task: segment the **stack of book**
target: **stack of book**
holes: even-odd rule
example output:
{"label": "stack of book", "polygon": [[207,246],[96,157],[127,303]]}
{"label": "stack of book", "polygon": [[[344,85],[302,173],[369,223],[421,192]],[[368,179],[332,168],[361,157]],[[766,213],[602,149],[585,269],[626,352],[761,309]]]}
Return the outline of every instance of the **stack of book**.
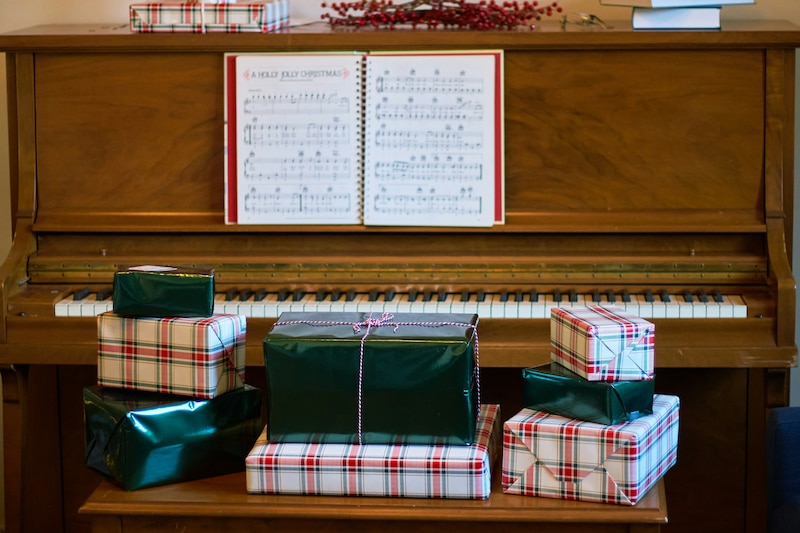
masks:
{"label": "stack of book", "polygon": [[600,0],[601,5],[616,6],[627,6],[632,7],[632,25],[634,29],[652,30],[687,29],[721,29],[721,9],[723,5],[741,5],[754,4],[756,0]]}

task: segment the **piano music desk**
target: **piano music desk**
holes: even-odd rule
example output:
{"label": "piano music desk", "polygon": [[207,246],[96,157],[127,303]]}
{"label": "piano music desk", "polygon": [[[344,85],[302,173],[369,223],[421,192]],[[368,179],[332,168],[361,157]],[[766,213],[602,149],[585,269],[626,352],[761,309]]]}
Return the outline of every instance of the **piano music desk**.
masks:
{"label": "piano music desk", "polygon": [[582,531],[597,533],[658,533],[667,521],[667,510],[663,479],[634,506],[580,502],[503,494],[499,483],[500,475],[497,469],[493,474],[493,490],[489,500],[443,500],[402,498],[272,495],[247,495],[244,472],[195,481],[127,492],[106,481],[100,484],[79,511],[91,517],[93,533],[187,532],[252,533],[312,532],[316,533],[380,531],[386,533],[413,531],[417,533],[443,532],[502,531],[506,533],[568,533]]}

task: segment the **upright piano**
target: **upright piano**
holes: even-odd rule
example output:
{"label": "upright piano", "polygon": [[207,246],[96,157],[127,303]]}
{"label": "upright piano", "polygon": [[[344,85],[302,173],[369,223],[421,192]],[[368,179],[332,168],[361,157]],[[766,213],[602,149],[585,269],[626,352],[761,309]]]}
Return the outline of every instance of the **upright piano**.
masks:
{"label": "upright piano", "polygon": [[[800,28],[780,21],[726,22],[722,31],[633,32],[627,22],[612,22],[610,28],[545,20],[534,30],[499,31],[334,29],[320,23],[268,34],[131,34],[125,25],[61,25],[37,27],[0,36],[0,51],[7,52],[14,244],[0,271],[0,363],[3,391],[6,532],[86,532],[88,523],[76,510],[101,480],[84,465],[81,388],[96,382],[96,314],[107,308],[114,271],[123,264],[163,264],[214,268],[219,310],[248,314],[247,382],[263,384],[262,339],[280,311],[327,307],[378,310],[401,303],[422,312],[456,309],[479,312],[483,401],[500,403],[505,418],[522,408],[520,369],[549,362],[549,308],[593,302],[626,306],[656,323],[656,389],[682,398],[678,463],[666,476],[670,532],[761,532],[765,521],[763,457],[766,412],[788,401],[788,370],[798,362],[794,331],[796,298],[792,270],[795,50],[800,44]],[[505,223],[490,228],[234,225],[224,223],[223,59],[230,52],[417,51],[504,50]]]}

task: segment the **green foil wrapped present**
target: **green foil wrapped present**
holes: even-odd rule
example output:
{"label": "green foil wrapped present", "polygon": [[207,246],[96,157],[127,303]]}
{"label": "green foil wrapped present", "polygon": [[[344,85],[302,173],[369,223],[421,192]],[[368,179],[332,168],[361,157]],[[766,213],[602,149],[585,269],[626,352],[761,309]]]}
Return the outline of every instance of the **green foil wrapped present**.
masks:
{"label": "green foil wrapped present", "polygon": [[213,314],[214,304],[214,270],[154,265],[140,265],[123,268],[115,273],[113,287],[113,312],[121,316],[134,317],[208,317]]}
{"label": "green foil wrapped present", "polygon": [[523,369],[523,398],[525,407],[566,417],[608,425],[634,420],[640,416],[652,413],[654,390],[654,379],[646,380],[618,381],[607,382],[599,381],[589,381],[556,363],[539,367]]}
{"label": "green foil wrapped present", "polygon": [[244,470],[244,460],[263,429],[262,412],[262,391],[248,385],[244,387],[207,400],[189,400],[184,396],[180,396],[93,386],[83,389],[84,409],[86,465],[100,473],[125,490],[130,490],[220,475]]}
{"label": "green foil wrapped present", "polygon": [[477,363],[477,314],[429,314],[327,313],[283,313],[264,340],[264,353],[267,376],[267,415],[268,439],[273,442],[330,442],[372,444],[392,443],[468,445],[474,439],[479,401],[479,369]]}

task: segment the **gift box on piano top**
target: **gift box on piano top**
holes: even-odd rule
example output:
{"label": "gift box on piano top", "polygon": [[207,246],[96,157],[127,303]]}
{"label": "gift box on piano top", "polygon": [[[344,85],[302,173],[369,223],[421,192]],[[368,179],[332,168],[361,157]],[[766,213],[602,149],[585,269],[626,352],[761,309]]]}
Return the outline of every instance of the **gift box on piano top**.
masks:
{"label": "gift box on piano top", "polygon": [[477,352],[477,315],[449,314],[292,313],[283,313],[263,341],[267,377],[267,424],[269,441],[308,442],[437,444],[469,444],[474,437],[479,403]]}
{"label": "gift box on piano top", "polygon": [[637,316],[613,306],[589,306],[572,308],[552,308],[550,328],[551,360],[590,381],[608,381],[653,379],[654,373],[655,325]]}
{"label": "gift box on piano top", "polygon": [[110,388],[90,387],[83,390],[84,412],[86,465],[126,490],[131,490],[242,471],[245,458],[254,445],[263,426],[262,413],[262,391],[248,385],[240,389],[209,400],[188,399],[180,396]]}
{"label": "gift box on piano top", "polygon": [[633,505],[676,463],[677,455],[679,419],[679,398],[671,395],[654,395],[653,414],[640,417],[633,421],[610,425],[596,424],[525,408],[504,423],[502,484],[504,493],[606,503]]}
{"label": "gift box on piano top", "polygon": [[207,318],[139,318],[124,317],[109,312],[98,315],[98,385],[205,398],[210,398],[244,386],[245,366],[246,317],[237,315],[217,315]]}
{"label": "gift box on piano top", "polygon": [[568,418],[573,418],[608,425],[635,419],[643,415],[652,414],[652,409],[654,390],[654,379],[646,380],[633,380],[609,382],[603,381],[589,381],[556,363],[552,363],[539,367],[522,369],[524,407],[561,415]]}
{"label": "gift box on piano top", "polygon": [[121,269],[115,273],[113,287],[113,310],[116,314],[124,316],[153,317],[208,317],[213,313],[214,301],[214,270],[152,265],[141,265]]}
{"label": "gift box on piano top", "polygon": [[499,413],[499,405],[485,405],[481,409],[472,445],[408,445],[400,444],[284,443],[268,442],[266,427],[245,461],[247,492],[259,494],[295,494],[470,499],[487,499],[491,490],[491,468],[499,454],[502,422]]}
{"label": "gift box on piano top", "polygon": [[268,1],[244,3],[213,2],[190,2],[138,3],[130,5],[130,28],[132,32],[148,33],[161,32],[192,33],[220,32],[233,33],[256,32],[268,32],[287,27],[289,23],[289,0],[272,0]]}

